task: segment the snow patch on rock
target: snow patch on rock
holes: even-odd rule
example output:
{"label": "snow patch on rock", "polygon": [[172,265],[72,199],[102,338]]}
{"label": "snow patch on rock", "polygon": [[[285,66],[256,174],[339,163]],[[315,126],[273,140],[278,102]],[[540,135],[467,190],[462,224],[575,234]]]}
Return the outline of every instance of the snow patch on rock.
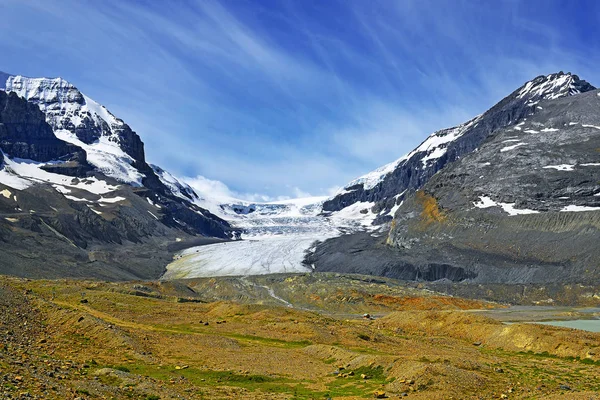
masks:
{"label": "snow patch on rock", "polygon": [[[565,207],[560,210],[562,212],[578,212],[591,211],[595,211],[600,210],[600,207],[584,206],[574,205],[570,205]],[[598,195],[597,193],[596,196]]]}
{"label": "snow patch on rock", "polygon": [[521,146],[526,145],[528,144],[524,142],[520,142],[513,145],[504,147],[499,151],[504,152],[509,151]]}
{"label": "snow patch on rock", "polygon": [[534,214],[539,213],[539,211],[527,209],[518,209],[514,207],[514,203],[505,203],[497,202],[486,196],[480,196],[479,201],[473,203],[475,207],[483,209],[493,207],[499,207],[503,209],[507,213],[511,216],[520,215],[530,214]]}
{"label": "snow patch on rock", "polygon": [[576,165],[563,164],[559,164],[561,165],[552,165],[544,166],[543,169],[554,169],[560,171],[573,171],[575,166]]}
{"label": "snow patch on rock", "polygon": [[54,187],[59,186],[63,187],[63,193],[68,188],[73,188],[87,191],[94,194],[104,194],[118,189],[118,186],[111,185],[94,177],[77,178],[48,172],[40,168],[48,163],[41,163],[30,160],[10,159],[4,155],[5,168],[0,173],[0,182],[17,190],[23,190],[38,182],[53,184]]}

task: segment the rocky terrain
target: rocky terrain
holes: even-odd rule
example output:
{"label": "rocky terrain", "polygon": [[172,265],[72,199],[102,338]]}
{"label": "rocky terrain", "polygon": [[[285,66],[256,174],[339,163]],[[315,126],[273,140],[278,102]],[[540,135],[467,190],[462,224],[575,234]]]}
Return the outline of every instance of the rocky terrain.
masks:
{"label": "rocky terrain", "polygon": [[427,399],[527,399],[532,398],[595,399],[600,388],[598,334],[534,324],[506,324],[479,314],[496,310],[501,305],[452,297],[395,281],[364,277],[311,274],[244,278],[209,278],[186,281],[109,283],[97,281],[35,281],[2,277],[0,283],[0,392],[5,399],[68,399],[123,398],[144,399],[317,399],[402,398]]}
{"label": "rocky terrain", "polygon": [[[600,240],[600,121],[597,111],[600,107],[599,91],[573,76],[559,74],[536,78],[516,91],[493,108],[468,124],[463,133],[444,148],[446,154],[472,135],[479,138],[468,152],[463,152],[434,173],[417,184],[396,184],[401,191],[387,235],[356,234],[330,239],[319,245],[305,261],[320,271],[350,272],[424,281],[438,281],[520,284],[529,283],[599,283],[600,254],[597,244]],[[406,168],[413,156],[378,183],[379,193],[393,176]],[[497,124],[482,122],[493,114],[492,121],[503,121]]]}
{"label": "rocky terrain", "polygon": [[479,280],[514,283],[535,282],[599,282],[600,251],[597,245],[600,235],[600,145],[600,120],[596,111],[600,106],[598,90],[576,96],[540,102],[538,111],[523,122],[498,132],[475,152],[454,163],[434,177],[398,209],[394,226],[389,235],[388,244],[409,252],[422,246],[430,248],[451,265],[461,266]]}

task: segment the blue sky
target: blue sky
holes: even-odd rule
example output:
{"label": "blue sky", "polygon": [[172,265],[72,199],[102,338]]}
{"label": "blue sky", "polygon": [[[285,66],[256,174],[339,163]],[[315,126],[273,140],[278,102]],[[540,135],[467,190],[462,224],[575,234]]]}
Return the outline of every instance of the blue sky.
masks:
{"label": "blue sky", "polygon": [[593,1],[467,1],[451,0],[419,1],[306,0],[140,1],[0,0],[0,70],[30,76],[62,76],[127,122],[144,139],[148,159],[179,176],[194,178],[199,187],[255,200],[285,196],[324,195],[360,175],[402,156],[420,143],[430,132],[457,124],[479,114],[534,76],[562,70],[576,73],[593,84],[600,84],[598,65],[600,54],[600,3]]}

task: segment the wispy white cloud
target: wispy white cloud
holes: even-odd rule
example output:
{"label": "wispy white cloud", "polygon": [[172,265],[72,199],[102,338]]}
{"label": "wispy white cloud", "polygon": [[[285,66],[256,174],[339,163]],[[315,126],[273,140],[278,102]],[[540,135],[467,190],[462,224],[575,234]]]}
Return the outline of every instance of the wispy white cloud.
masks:
{"label": "wispy white cloud", "polygon": [[272,196],[262,193],[255,193],[237,192],[231,189],[221,181],[209,179],[200,175],[193,177],[185,177],[180,179],[189,185],[195,190],[198,195],[220,203],[234,203],[239,201],[250,202],[270,202],[286,200],[293,198],[304,198],[313,197],[310,193],[306,192],[295,186],[286,185],[290,191],[290,196]]}

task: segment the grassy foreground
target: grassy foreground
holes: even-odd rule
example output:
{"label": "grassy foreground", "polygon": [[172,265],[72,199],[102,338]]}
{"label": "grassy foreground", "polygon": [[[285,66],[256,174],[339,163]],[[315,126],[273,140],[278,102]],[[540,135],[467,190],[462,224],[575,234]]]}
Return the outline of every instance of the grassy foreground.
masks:
{"label": "grassy foreground", "polygon": [[[442,399],[552,398],[596,399],[600,390],[600,334],[528,324],[507,325],[465,310],[497,307],[493,304],[443,296],[424,290],[391,286],[385,282],[353,282],[331,276],[326,282],[306,282],[292,276],[285,289],[275,293],[268,283],[241,281],[244,291],[221,279],[173,283],[108,283],[85,281],[35,281],[0,277],[0,394],[5,398],[81,399],[334,399],[387,398]],[[373,319],[361,318],[368,309],[378,316]]]}

